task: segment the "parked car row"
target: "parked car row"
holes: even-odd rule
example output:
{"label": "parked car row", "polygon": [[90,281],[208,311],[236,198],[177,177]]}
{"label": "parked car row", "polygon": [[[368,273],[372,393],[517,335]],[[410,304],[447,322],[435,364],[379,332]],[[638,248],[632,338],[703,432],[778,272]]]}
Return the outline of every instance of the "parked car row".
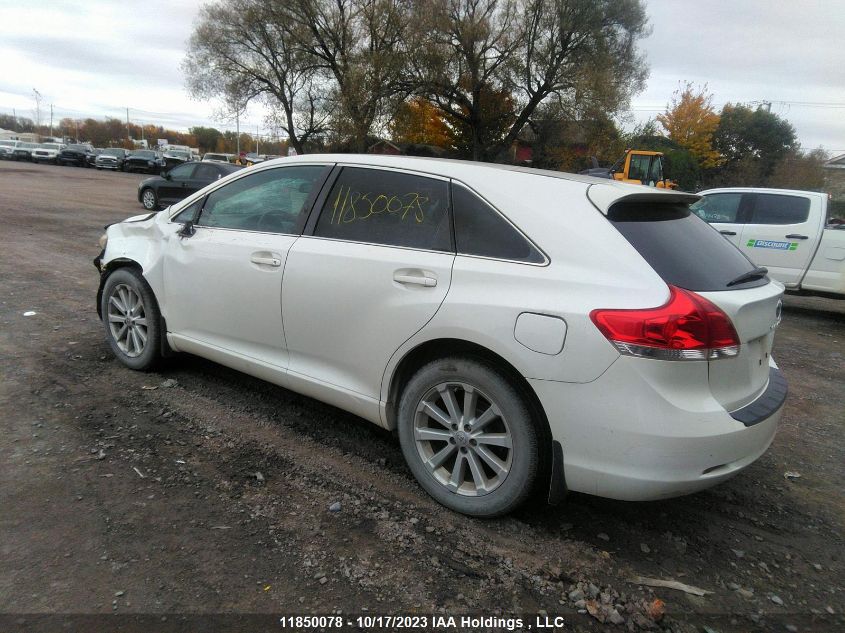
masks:
{"label": "parked car row", "polygon": [[147,173],[158,173],[184,163],[194,161],[194,157],[190,151],[177,148],[171,148],[164,151],[152,150],[136,150],[132,151],[121,148],[95,148],[89,143],[64,144],[51,142],[39,144],[14,140],[1,140],[0,145],[0,159],[21,160],[36,162],[46,162],[58,165],[73,165],[81,167],[94,167],[98,169],[109,169],[117,171],[139,171]]}

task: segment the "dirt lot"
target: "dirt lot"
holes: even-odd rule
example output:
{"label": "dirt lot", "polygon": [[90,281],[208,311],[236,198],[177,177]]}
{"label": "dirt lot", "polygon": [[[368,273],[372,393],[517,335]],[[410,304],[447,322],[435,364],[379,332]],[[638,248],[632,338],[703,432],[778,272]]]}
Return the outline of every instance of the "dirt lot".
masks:
{"label": "dirt lot", "polygon": [[[0,611],[0,630],[30,630],[57,622],[12,614],[155,614],[158,629],[182,621],[172,614],[241,613],[412,613],[561,615],[567,630],[631,630],[651,626],[678,631],[833,631],[845,626],[845,302],[790,297],[776,343],[776,358],[790,381],[791,393],[779,432],[770,451],[744,473],[712,491],[661,503],[622,503],[573,494],[558,508],[533,506],[505,519],[480,522],[451,513],[430,500],[411,479],[394,436],[344,412],[197,358],[177,357],[159,374],[127,371],[110,355],[94,305],[98,276],[92,264],[103,225],[143,212],[134,195],[141,176],[0,161]],[[639,576],[675,580],[713,592],[701,597],[665,588],[648,588],[633,581]],[[600,623],[615,610],[624,624]]]}

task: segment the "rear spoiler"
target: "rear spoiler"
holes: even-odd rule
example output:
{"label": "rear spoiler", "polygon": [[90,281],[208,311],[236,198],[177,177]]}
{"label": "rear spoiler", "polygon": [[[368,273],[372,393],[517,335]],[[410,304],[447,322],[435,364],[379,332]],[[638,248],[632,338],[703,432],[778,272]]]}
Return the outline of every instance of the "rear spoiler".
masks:
{"label": "rear spoiler", "polygon": [[611,206],[621,201],[632,202],[650,202],[668,204],[674,203],[691,204],[699,200],[701,196],[694,194],[670,190],[661,190],[640,185],[634,185],[619,183],[591,184],[587,191],[587,196],[591,203],[601,212],[606,215]]}

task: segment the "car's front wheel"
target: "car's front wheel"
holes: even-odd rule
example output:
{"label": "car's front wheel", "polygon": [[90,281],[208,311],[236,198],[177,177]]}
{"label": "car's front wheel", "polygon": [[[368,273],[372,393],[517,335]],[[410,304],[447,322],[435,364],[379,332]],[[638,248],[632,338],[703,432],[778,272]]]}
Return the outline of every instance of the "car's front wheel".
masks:
{"label": "car's front wheel", "polygon": [[525,399],[503,373],[483,359],[463,356],[439,359],[424,366],[408,381],[401,395],[398,412],[398,429],[402,450],[412,472],[423,488],[440,503],[458,512],[479,517],[493,517],[513,511],[531,494],[539,466],[539,436],[536,425]]}
{"label": "car's front wheel", "polygon": [[105,328],[108,342],[115,356],[125,365],[135,370],[146,371],[152,369],[160,359],[161,342],[160,337],[160,315],[155,298],[151,289],[140,273],[131,268],[119,268],[110,274],[104,285],[102,296],[101,313]]}
{"label": "car's front wheel", "polygon": [[142,192],[141,197],[142,204],[145,209],[152,211],[158,209],[158,199],[156,193],[153,189],[149,188],[145,188]]}

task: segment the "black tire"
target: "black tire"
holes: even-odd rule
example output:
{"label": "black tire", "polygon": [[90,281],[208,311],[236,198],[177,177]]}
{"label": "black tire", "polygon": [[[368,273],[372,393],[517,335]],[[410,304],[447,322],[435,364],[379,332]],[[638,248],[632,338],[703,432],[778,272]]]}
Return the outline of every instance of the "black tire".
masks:
{"label": "black tire", "polygon": [[[108,343],[118,360],[131,369],[141,371],[151,371],[161,359],[161,317],[153,291],[136,269],[123,267],[112,272],[106,280],[103,289],[101,303],[101,313]],[[132,302],[135,297],[140,298],[141,308],[134,311],[136,335],[132,337],[131,332],[121,335],[127,322],[112,321],[111,316],[126,315],[125,307]],[[141,348],[137,350],[137,343],[141,338],[140,331],[142,319],[144,324],[144,334],[146,338]],[[117,303],[112,302],[113,296]]]}
{"label": "black tire", "polygon": [[[540,465],[540,434],[530,408],[518,390],[505,375],[492,364],[480,358],[468,356],[457,356],[436,360],[420,368],[404,387],[400,396],[397,418],[399,438],[403,453],[411,471],[422,487],[438,502],[455,511],[475,517],[496,517],[513,511],[531,495]],[[497,407],[500,414],[486,428],[501,425],[495,433],[509,435],[511,446],[507,449],[484,445],[484,452],[494,450],[501,463],[509,462],[506,475],[487,491],[479,492],[475,484],[475,473],[468,472],[472,456],[476,467],[482,464],[485,476],[496,478],[495,471],[482,461],[479,444],[474,444],[472,426],[451,425],[451,433],[445,425],[432,423],[427,428],[449,433],[453,436],[448,442],[437,440],[418,445],[415,428],[417,424],[426,425],[435,419],[418,411],[424,399],[437,398],[437,388],[445,386],[460,400],[462,385],[472,388],[464,391],[477,391],[478,408],[469,413],[474,423],[476,414],[481,420],[483,403]],[[450,444],[455,458],[446,458],[441,468],[433,469],[428,466],[423,453],[430,450],[429,460],[434,460],[434,453],[447,449]],[[464,454],[462,467],[456,471],[462,473],[457,490],[442,480],[455,472],[460,456],[458,451]],[[445,399],[439,402],[448,409]]]}
{"label": "black tire", "polygon": [[159,202],[157,194],[153,188],[145,187],[141,192],[141,202],[145,209],[153,212],[159,208]]}

